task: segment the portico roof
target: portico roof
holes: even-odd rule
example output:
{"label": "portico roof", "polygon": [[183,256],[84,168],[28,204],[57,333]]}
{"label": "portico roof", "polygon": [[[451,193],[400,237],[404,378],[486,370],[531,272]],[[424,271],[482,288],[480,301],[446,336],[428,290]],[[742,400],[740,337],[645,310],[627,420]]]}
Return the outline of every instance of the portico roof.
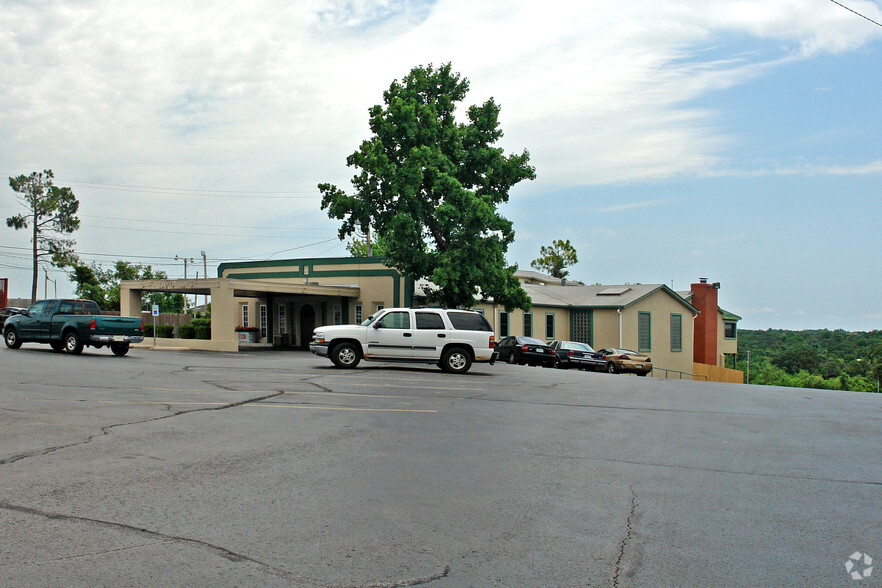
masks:
{"label": "portico roof", "polygon": [[235,297],[245,297],[258,298],[265,294],[312,295],[357,298],[360,290],[357,286],[327,285],[310,284],[310,283],[297,284],[255,280],[220,278],[207,278],[205,279],[174,279],[130,280],[121,282],[121,286],[133,290],[173,293],[211,295],[213,289],[224,288],[232,288]]}

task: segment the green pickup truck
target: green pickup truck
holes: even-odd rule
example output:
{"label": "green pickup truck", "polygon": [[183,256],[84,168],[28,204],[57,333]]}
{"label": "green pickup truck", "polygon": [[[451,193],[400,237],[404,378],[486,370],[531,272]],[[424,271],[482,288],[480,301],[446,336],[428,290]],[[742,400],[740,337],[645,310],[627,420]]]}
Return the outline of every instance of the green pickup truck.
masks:
{"label": "green pickup truck", "polygon": [[8,348],[17,349],[25,342],[47,343],[56,351],[65,351],[71,354],[80,354],[85,346],[100,348],[107,345],[116,356],[123,356],[128,352],[130,344],[143,341],[143,321],[139,318],[102,315],[96,303],[90,300],[60,299],[51,299],[37,302],[26,311],[7,319],[3,329],[4,340]]}

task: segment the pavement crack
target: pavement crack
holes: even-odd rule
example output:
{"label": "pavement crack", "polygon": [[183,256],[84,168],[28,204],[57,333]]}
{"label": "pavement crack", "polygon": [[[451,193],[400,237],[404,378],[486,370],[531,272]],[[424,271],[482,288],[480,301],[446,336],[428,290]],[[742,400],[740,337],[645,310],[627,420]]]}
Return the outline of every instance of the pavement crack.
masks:
{"label": "pavement crack", "polygon": [[614,565],[614,572],[612,580],[613,587],[618,588],[622,569],[622,563],[628,546],[632,539],[633,527],[633,522],[638,505],[637,500],[637,496],[635,488],[637,484],[631,484],[629,488],[631,493],[631,504],[630,509],[625,526],[625,533],[620,543],[616,561]]}
{"label": "pavement crack", "polygon": [[449,565],[445,565],[443,569],[436,573],[428,576],[392,581],[363,584],[349,584],[345,585],[329,584],[326,588],[397,588],[424,585],[430,583],[448,576],[451,569]]}
{"label": "pavement crack", "polygon": [[89,524],[116,529],[128,533],[133,533],[143,536],[147,536],[165,542],[172,542],[189,545],[212,552],[229,561],[243,564],[269,575],[288,581],[300,584],[306,583],[322,587],[323,583],[313,579],[300,576],[223,547],[201,540],[173,535],[122,523],[92,518],[50,512],[8,503],[0,502],[0,509],[30,515],[42,517],[48,520],[57,520]]}
{"label": "pavement crack", "polygon": [[115,529],[128,534],[134,534],[152,539],[153,543],[57,558],[53,561],[100,555],[107,553],[165,543],[174,543],[188,545],[211,552],[229,561],[247,566],[268,575],[299,585],[311,585],[323,588],[394,588],[424,585],[448,576],[451,568],[447,564],[439,572],[425,576],[398,580],[375,582],[360,584],[334,584],[295,574],[286,570],[224,547],[203,540],[169,534],[119,522],[52,512],[4,502],[0,502],[0,510],[15,512],[27,515],[36,516],[49,520],[86,524]]}
{"label": "pavement crack", "polygon": [[[153,422],[197,412],[225,410],[242,406],[246,404],[257,403],[285,394],[284,390],[275,392],[255,398],[250,398],[233,403],[229,403],[218,406],[204,407],[173,412],[156,417],[141,420],[102,426],[99,433],[91,435],[85,440],[62,445],[44,448],[0,459],[0,465],[6,465],[30,458],[48,454],[74,447],[88,444],[98,437],[108,435],[112,429],[122,427]],[[170,411],[172,405],[164,405]]]}

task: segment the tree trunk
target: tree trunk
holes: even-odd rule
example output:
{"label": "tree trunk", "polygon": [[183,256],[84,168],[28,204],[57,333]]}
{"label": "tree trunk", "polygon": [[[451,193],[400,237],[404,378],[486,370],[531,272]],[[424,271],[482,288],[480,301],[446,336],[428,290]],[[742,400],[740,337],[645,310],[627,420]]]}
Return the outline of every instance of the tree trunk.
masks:
{"label": "tree trunk", "polygon": [[38,265],[38,228],[37,223],[38,221],[36,207],[33,210],[33,233],[32,237],[33,247],[33,277],[32,282],[31,305],[35,303],[37,299]]}

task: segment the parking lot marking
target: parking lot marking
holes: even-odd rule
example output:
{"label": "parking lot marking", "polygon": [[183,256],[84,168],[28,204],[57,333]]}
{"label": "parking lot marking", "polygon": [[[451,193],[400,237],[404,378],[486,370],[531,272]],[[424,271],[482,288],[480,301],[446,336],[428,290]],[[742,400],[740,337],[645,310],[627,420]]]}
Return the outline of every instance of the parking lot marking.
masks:
{"label": "parking lot marking", "polygon": [[[278,408],[292,408],[326,410],[355,411],[382,412],[438,413],[440,411],[428,409],[359,408],[355,407],[312,406],[306,405],[252,403],[246,403],[238,406],[245,407]],[[97,404],[128,404],[174,406],[227,406],[229,402],[196,402],[174,401],[130,401],[108,400],[93,401]],[[27,398],[26,400],[37,401],[82,402],[81,400],[63,400]]]}

